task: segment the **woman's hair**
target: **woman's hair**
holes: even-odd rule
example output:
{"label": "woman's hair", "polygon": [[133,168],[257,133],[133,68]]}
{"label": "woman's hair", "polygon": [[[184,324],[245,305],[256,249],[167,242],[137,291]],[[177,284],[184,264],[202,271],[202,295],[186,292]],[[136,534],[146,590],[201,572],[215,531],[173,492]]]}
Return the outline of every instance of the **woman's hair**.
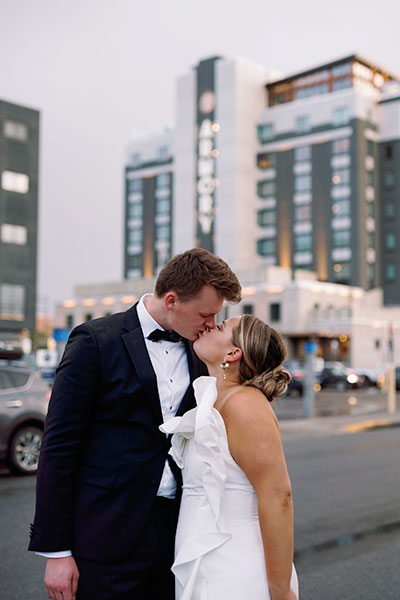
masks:
{"label": "woman's hair", "polygon": [[159,273],[155,288],[156,295],[160,297],[172,290],[176,292],[180,301],[185,302],[194,298],[204,285],[212,285],[220,296],[228,301],[238,303],[241,299],[241,286],[236,276],[225,261],[206,250],[201,248],[194,248],[170,259]]}
{"label": "woman's hair", "polygon": [[252,386],[258,389],[271,401],[285,393],[291,378],[290,374],[284,368],[282,364],[286,356],[286,346],[280,334],[274,329],[253,315],[244,314],[239,323],[232,331],[232,343],[243,351],[239,367],[239,374],[241,382],[245,385]]}

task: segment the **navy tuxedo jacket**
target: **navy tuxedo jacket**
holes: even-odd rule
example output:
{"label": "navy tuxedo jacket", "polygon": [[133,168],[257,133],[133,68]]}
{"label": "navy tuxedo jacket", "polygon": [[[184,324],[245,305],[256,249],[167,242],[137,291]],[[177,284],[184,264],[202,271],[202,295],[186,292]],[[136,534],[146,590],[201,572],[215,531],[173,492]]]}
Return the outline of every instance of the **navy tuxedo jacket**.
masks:
{"label": "navy tuxedo jacket", "polygon": [[[84,323],[72,331],[56,375],[44,431],[38,471],[36,513],[31,532],[30,550],[48,552],[71,549],[74,555],[101,562],[118,562],[134,552],[151,515],[171,441],[157,428],[163,421],[158,392],[156,378],[145,344],[135,305],[126,312]],[[196,377],[207,373],[205,365],[194,355],[191,342],[186,342],[191,383]],[[178,416],[195,406],[193,388],[190,384],[177,411]]]}

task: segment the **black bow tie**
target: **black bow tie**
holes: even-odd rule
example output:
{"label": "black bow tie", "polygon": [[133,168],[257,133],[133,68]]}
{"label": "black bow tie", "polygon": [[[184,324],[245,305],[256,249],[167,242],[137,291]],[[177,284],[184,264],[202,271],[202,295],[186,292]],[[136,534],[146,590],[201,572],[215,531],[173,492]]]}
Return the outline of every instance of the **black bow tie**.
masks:
{"label": "black bow tie", "polygon": [[173,331],[169,331],[165,330],[155,329],[149,334],[148,339],[154,342],[157,342],[161,340],[166,340],[172,342],[178,342],[182,340],[182,338],[177,332]]}

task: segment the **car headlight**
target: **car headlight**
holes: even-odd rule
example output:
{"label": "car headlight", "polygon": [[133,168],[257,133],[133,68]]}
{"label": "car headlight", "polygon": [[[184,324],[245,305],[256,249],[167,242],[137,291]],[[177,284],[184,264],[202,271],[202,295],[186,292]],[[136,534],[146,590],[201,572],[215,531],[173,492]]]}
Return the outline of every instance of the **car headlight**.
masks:
{"label": "car headlight", "polygon": [[347,376],[347,380],[350,384],[354,384],[358,382],[359,378],[359,377],[355,374],[352,373]]}

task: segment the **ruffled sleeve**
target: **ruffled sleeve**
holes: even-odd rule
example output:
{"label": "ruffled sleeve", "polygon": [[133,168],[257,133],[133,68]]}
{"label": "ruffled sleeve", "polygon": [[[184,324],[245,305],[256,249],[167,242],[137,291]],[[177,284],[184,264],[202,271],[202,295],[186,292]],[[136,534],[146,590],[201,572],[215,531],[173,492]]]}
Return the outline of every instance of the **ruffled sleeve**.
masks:
{"label": "ruffled sleeve", "polygon": [[[181,600],[188,600],[192,598],[193,591],[195,585],[197,590],[206,588],[206,583],[200,567],[203,557],[229,540],[231,536],[224,522],[221,512],[221,504],[224,492],[226,479],[226,465],[221,447],[221,438],[226,435],[225,428],[222,418],[214,406],[217,396],[216,381],[214,377],[202,376],[193,383],[197,405],[188,420],[191,424],[194,415],[194,430],[186,440],[190,439],[196,459],[196,464],[192,464],[194,469],[200,469],[201,487],[196,491],[200,498],[199,508],[193,516],[187,530],[177,551],[175,561],[172,569],[182,587]],[[179,425],[179,435],[187,435],[181,421]],[[192,466],[191,458],[188,467],[188,471]],[[209,598],[201,594],[199,598]],[[184,476],[184,489],[188,487],[185,483]]]}
{"label": "ruffled sleeve", "polygon": [[184,458],[187,441],[193,436],[195,427],[195,417],[197,408],[191,409],[193,410],[188,411],[181,417],[175,417],[165,422],[161,425],[159,427],[161,431],[167,434],[173,434],[171,442],[171,448],[169,453],[173,458],[178,466],[183,469],[184,465]]}

